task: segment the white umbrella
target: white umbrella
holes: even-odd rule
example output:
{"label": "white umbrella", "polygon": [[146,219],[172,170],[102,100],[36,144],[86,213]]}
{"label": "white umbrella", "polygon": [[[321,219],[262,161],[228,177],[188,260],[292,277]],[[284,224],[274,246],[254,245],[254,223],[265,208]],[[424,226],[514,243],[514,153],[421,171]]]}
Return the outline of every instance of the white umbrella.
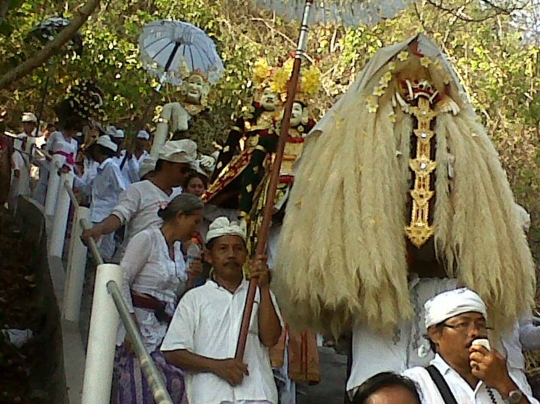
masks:
{"label": "white umbrella", "polygon": [[185,22],[169,20],[160,20],[147,24],[139,38],[139,43],[143,65],[148,72],[159,79],[160,83],[158,90],[164,82],[177,86],[181,85],[184,77],[195,70],[199,70],[205,73],[210,83],[214,84],[220,77],[224,69],[221,59],[218,54],[214,42],[203,30]]}

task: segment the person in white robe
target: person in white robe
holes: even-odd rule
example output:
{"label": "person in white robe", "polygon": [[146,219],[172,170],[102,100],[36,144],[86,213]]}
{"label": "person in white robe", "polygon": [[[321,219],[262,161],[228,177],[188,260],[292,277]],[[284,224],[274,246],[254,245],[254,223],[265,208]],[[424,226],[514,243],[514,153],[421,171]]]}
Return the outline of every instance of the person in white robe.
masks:
{"label": "person in white robe", "polygon": [[[203,203],[199,198],[188,194],[182,194],[174,198],[167,206],[156,213],[164,221],[161,227],[143,230],[132,238],[120,265],[125,271],[121,290],[129,311],[134,317],[147,352],[151,355],[161,374],[165,376],[165,381],[174,404],[185,403],[184,372],[166,363],[159,349],[180,296],[188,289],[194,286],[194,281],[198,275],[191,267],[188,271],[178,242],[186,241],[202,219]],[[122,323],[118,331],[115,364],[115,371],[118,381],[118,391],[117,404],[140,404],[153,402],[152,392],[143,381],[144,377],[142,373],[139,361],[131,349],[131,343]]]}
{"label": "person in white robe", "polygon": [[[533,397],[528,395],[518,381],[513,378],[507,367],[506,358],[487,342],[490,328],[486,305],[476,293],[466,288],[441,293],[425,303],[425,329],[432,349],[436,355],[428,367],[414,367],[402,373],[416,382],[421,392],[423,404],[442,404],[451,402],[451,395],[457,403],[500,404],[506,403],[515,404],[538,403]],[[476,340],[486,341],[475,345]],[[444,393],[445,388],[449,389],[449,393]]]}
{"label": "person in white robe", "polygon": [[113,139],[118,146],[118,151],[116,156],[115,161],[119,166],[127,184],[131,184],[139,181],[139,177],[138,173],[139,167],[136,159],[133,159],[133,155],[128,151],[124,147],[125,136],[125,132],[121,129],[116,129],[116,133],[113,133],[112,128],[109,128],[107,133],[111,133]]}
{"label": "person in white robe", "polygon": [[260,256],[251,263],[251,276],[257,279],[258,284],[244,357],[240,359],[234,359],[249,282],[244,279],[242,269],[247,259],[246,236],[245,229],[224,217],[214,220],[207,235],[208,259],[214,270],[214,277],[203,285],[187,292],[179,304],[161,348],[168,362],[187,371],[186,384],[189,404],[277,404],[278,396],[272,373],[268,349],[278,342],[282,329],[282,322],[269,283],[269,272],[265,257]]}
{"label": "person in white robe", "polygon": [[[98,137],[95,143],[88,146],[86,153],[91,160],[98,163],[97,171],[95,177],[91,177],[83,178],[75,177],[75,186],[87,195],[91,195],[90,214],[90,219],[93,224],[97,224],[109,216],[117,204],[121,193],[127,188],[119,168],[112,159],[116,152],[118,147],[110,138],[108,135]],[[110,233],[100,239],[98,243],[99,250],[104,262],[111,262],[113,256],[115,251],[115,245],[114,233]]]}

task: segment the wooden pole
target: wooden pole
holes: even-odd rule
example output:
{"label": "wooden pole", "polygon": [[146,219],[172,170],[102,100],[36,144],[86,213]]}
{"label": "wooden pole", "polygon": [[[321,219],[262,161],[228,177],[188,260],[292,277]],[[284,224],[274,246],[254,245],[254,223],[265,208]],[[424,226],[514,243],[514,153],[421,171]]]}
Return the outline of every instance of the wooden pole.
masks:
{"label": "wooden pole", "polygon": [[[280,170],[287,138],[290,126],[290,120],[292,113],[292,109],[295,98],[297,86],[299,79],[302,60],[307,42],[308,26],[309,13],[314,0],[306,0],[301,30],[290,80],[287,93],[287,97],[277,147],[265,204],[263,212],[263,220],[258,234],[257,241],[256,256],[261,255],[265,253],[268,236],[273,214],[275,197],[279,180]],[[244,355],[249,328],[250,319],[251,319],[257,286],[256,280],[250,279],[249,286],[245,306],[242,319],[239,338],[235,355],[235,359],[242,359]]]}

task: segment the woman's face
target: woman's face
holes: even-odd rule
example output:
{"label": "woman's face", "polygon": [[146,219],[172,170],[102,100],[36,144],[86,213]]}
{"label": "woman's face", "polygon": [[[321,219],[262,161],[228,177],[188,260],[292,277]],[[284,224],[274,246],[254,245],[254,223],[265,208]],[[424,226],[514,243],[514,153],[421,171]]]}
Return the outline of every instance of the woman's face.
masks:
{"label": "woman's face", "polygon": [[205,186],[203,182],[200,178],[196,177],[193,177],[188,183],[186,187],[186,192],[194,195],[200,197],[204,194],[206,190]]}
{"label": "woman's face", "polygon": [[203,219],[203,209],[193,211],[190,215],[179,214],[176,219],[177,223],[176,229],[178,233],[176,239],[180,241],[186,241],[190,239],[192,235],[196,232],[199,225]]}

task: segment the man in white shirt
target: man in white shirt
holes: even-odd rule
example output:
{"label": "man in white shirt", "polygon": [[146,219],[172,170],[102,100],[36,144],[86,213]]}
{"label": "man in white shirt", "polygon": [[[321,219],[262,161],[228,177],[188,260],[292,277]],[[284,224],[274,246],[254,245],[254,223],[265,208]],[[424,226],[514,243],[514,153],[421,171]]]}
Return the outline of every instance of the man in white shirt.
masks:
{"label": "man in white shirt", "polygon": [[116,162],[120,168],[125,180],[126,184],[131,184],[139,181],[139,174],[138,176],[139,167],[136,160],[135,160],[130,152],[124,149],[125,132],[121,129],[116,129],[116,132],[110,127],[107,132],[108,133],[110,132],[114,141],[118,146],[118,151],[116,157],[114,158]]}
{"label": "man in white shirt", "polygon": [[[119,195],[126,189],[126,185],[119,168],[112,159],[116,152],[118,147],[110,138],[108,135],[98,137],[96,141],[87,148],[86,152],[91,160],[98,163],[96,175],[86,181],[78,177],[75,178],[75,183],[78,188],[91,197],[90,214],[90,219],[93,224],[99,223],[110,215],[117,204],[119,199]],[[102,257],[105,262],[110,262],[115,252],[115,247],[114,232],[100,238],[98,245]]]}
{"label": "man in white shirt", "polygon": [[258,285],[245,352],[243,360],[234,358],[249,282],[244,280],[242,269],[247,257],[245,231],[237,224],[222,216],[212,223],[207,235],[208,259],[215,271],[213,280],[208,280],[205,285],[191,290],[184,295],[175,313],[161,348],[168,362],[187,371],[186,382],[189,404],[278,404],[278,395],[272,372],[268,350],[278,342],[282,329],[281,322],[269,284],[269,273],[265,257],[261,256],[251,263],[251,276],[257,279]]}
{"label": "man in white shirt", "polygon": [[25,161],[26,170],[28,171],[28,178],[37,182],[39,175],[39,168],[32,165],[33,159],[36,155],[36,148],[40,149],[45,144],[46,140],[42,133],[38,131],[37,124],[37,118],[32,112],[25,112],[22,116],[21,121],[23,128],[23,132],[20,133],[14,141],[14,148],[20,150]]}
{"label": "man in white shirt", "polygon": [[151,179],[137,182],[129,186],[120,196],[119,201],[112,213],[102,221],[83,233],[83,239],[94,238],[98,240],[101,236],[115,232],[123,225],[127,225],[124,246],[128,245],[129,239],[139,232],[148,228],[161,226],[162,222],[157,213],[160,208],[165,206],[177,195],[181,193],[181,186],[192,169],[192,165],[197,156],[197,144],[190,140],[167,141],[161,149],[154,174]]}
{"label": "man in white shirt", "polygon": [[493,348],[489,349],[473,342],[482,339],[487,340],[488,329],[487,322],[487,309],[481,298],[474,292],[465,288],[439,294],[425,304],[425,326],[432,349],[436,352],[435,358],[427,368],[419,367],[406,370],[403,374],[416,382],[420,389],[423,404],[464,403],[495,404],[514,404],[538,403],[534,398],[526,396],[518,384],[509,374],[505,358]]}

